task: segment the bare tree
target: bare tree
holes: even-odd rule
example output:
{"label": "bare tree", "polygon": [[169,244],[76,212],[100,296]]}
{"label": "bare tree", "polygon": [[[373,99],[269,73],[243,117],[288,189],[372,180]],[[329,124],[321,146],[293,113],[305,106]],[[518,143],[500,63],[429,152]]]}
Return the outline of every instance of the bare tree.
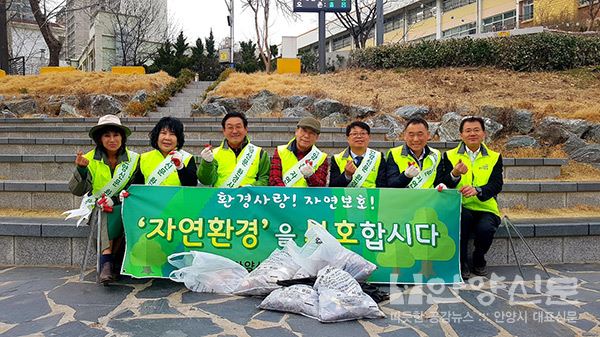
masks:
{"label": "bare tree", "polygon": [[267,72],[271,72],[271,60],[273,56],[270,49],[269,38],[269,31],[271,15],[279,12],[283,13],[286,17],[290,18],[294,17],[293,11],[291,7],[291,2],[284,0],[242,0],[244,10],[245,9],[249,8],[253,14],[254,18],[255,29],[257,40],[257,48],[261,59]]}
{"label": "bare tree", "polygon": [[[349,12],[335,13],[336,17],[344,28],[349,31],[353,39],[354,45],[357,49],[361,49],[365,47],[370,34],[375,26],[376,22],[376,1],[372,0],[353,0],[353,10]],[[388,0],[384,0],[384,4],[385,6]]]}
{"label": "bare tree", "polygon": [[42,7],[40,7],[40,0],[29,0],[29,1],[33,14],[48,48],[49,52],[49,66],[59,66],[59,59],[62,46],[62,42],[54,34],[51,29],[50,19],[55,17],[59,11],[64,5],[66,1],[60,1],[50,8],[47,7],[47,2],[43,1]]}
{"label": "bare tree", "polygon": [[588,5],[589,3],[586,13],[587,11],[588,19],[588,25],[587,30],[591,32],[594,28],[595,21],[599,18],[600,12],[600,0],[588,0]]}
{"label": "bare tree", "polygon": [[9,55],[8,48],[8,43],[7,20],[7,5],[6,0],[0,0],[0,69],[9,72],[8,65],[8,59]]}
{"label": "bare tree", "polygon": [[172,32],[167,25],[167,10],[163,2],[158,1],[136,0],[130,0],[121,2],[120,8],[110,8],[109,10],[113,16],[113,26],[121,65],[143,65],[155,55],[161,43],[167,40]]}

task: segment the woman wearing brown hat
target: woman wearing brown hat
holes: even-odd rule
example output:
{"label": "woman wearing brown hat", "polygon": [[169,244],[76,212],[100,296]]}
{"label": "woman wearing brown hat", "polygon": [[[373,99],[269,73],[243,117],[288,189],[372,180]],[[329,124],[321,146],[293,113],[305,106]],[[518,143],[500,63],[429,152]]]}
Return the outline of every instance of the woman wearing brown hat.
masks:
{"label": "woman wearing brown hat", "polygon": [[69,189],[74,195],[84,196],[80,209],[71,211],[69,217],[77,216],[81,218],[79,222],[89,218],[92,209],[97,206],[102,212],[101,222],[102,221],[100,238],[102,250],[100,261],[101,272],[98,280],[105,285],[115,280],[113,269],[113,240],[120,237],[123,233],[123,226],[120,211],[119,193],[127,187],[138,169],[138,154],[126,148],[126,139],[132,133],[129,129],[121,124],[120,119],[113,115],[107,115],[100,118],[97,125],[90,130],[89,135],[94,141],[96,148],[85,154],[79,150],[75,159],[76,169],[69,183]]}

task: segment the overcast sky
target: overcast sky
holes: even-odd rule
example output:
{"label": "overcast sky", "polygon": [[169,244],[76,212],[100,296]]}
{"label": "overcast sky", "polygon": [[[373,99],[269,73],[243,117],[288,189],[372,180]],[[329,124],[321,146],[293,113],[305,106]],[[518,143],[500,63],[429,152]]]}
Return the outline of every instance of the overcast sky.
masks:
{"label": "overcast sky", "polygon": [[[218,45],[221,40],[229,35],[229,29],[227,22],[228,11],[224,0],[168,0],[170,15],[183,31],[191,45],[198,37],[208,37],[211,27]],[[304,13],[299,15],[298,22],[289,22],[281,14],[273,15],[272,26],[270,30],[270,44],[281,44],[281,36],[295,36],[317,27],[318,13]],[[236,45],[240,41],[246,41],[250,39],[256,42],[252,11],[242,9],[241,0],[235,0],[235,14],[236,18],[235,31],[235,37]],[[334,14],[327,14],[327,20],[333,18]]]}

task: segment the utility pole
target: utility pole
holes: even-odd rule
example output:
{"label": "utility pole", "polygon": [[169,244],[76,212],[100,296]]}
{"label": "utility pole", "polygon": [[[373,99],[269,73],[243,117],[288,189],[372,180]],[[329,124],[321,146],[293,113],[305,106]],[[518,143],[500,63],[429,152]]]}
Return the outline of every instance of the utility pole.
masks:
{"label": "utility pole", "polygon": [[234,1],[236,0],[229,0],[229,2],[225,0],[229,13],[228,19],[228,23],[230,28],[230,67],[234,69],[234,14]]}
{"label": "utility pole", "polygon": [[318,11],[319,19],[318,25],[319,25],[318,31],[319,37],[318,49],[319,59],[318,66],[319,64],[319,73],[324,74],[326,71],[326,33],[325,28],[326,30],[325,11],[323,10]]}
{"label": "utility pole", "polygon": [[[383,4],[383,0],[376,0],[376,45],[379,46],[383,44],[384,36],[384,21]],[[355,10],[359,10],[358,8]]]}
{"label": "utility pole", "polygon": [[0,69],[4,70],[9,74],[9,67],[8,56],[9,58],[8,49],[8,38],[7,23],[6,0],[0,0]]}

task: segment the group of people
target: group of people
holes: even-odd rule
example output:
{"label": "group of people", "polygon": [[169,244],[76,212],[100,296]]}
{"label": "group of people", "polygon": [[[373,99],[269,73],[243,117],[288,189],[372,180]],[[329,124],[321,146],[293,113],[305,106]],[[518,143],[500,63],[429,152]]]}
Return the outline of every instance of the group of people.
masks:
{"label": "group of people", "polygon": [[[88,153],[78,152],[75,160],[76,168],[68,186],[73,194],[84,197],[81,208],[98,206],[103,213],[100,239],[102,247],[100,281],[106,285],[115,279],[113,253],[118,238],[122,237],[123,229],[119,208],[131,184],[178,186],[198,186],[198,181],[205,186],[231,188],[243,186],[342,187],[370,188],[377,187],[404,188],[455,188],[462,194],[463,202],[461,217],[461,271],[464,277],[487,274],[485,255],[491,246],[494,234],[501,221],[496,197],[502,188],[502,159],[500,154],[489,149],[485,144],[485,122],[479,117],[465,117],[458,128],[462,140],[457,147],[444,153],[427,145],[430,138],[428,122],[421,118],[413,118],[407,121],[404,133],[405,145],[390,149],[385,155],[369,147],[371,129],[363,121],[354,121],[346,127],[347,147],[327,161],[327,155],[316,146],[321,130],[320,121],[311,117],[305,117],[298,122],[294,136],[288,143],[277,147],[271,159],[265,150],[251,143],[248,133],[248,121],[244,113],[230,112],[224,116],[221,122],[224,139],[216,149],[208,145],[200,152],[200,163],[196,163],[194,156],[182,149],[185,141],[183,124],[177,118],[163,117],[149,134],[152,150],[140,155],[127,149],[126,141],[131,132],[115,115],[102,116],[89,133],[97,146]],[[473,234],[475,249],[469,262],[467,241]]]}

